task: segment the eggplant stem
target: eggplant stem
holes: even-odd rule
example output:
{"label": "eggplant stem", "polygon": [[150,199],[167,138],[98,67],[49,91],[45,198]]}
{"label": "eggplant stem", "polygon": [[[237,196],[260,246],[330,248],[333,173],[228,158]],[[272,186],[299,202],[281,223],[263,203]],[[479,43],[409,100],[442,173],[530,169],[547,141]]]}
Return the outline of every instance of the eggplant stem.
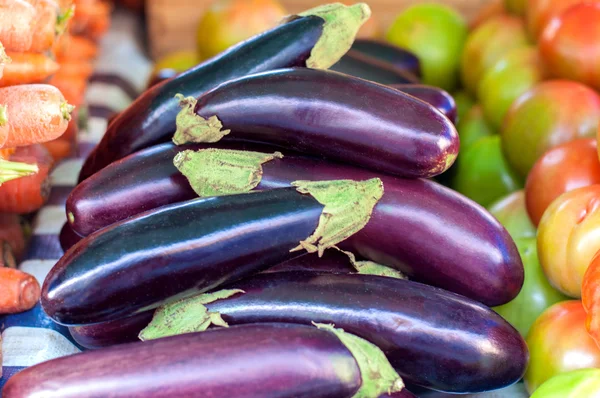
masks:
{"label": "eggplant stem", "polygon": [[177,94],[175,97],[178,101],[182,109],[178,114],[176,118],[176,124],[177,128],[172,141],[177,145],[183,145],[189,143],[213,143],[217,142],[226,135],[230,133],[230,130],[222,130],[223,126],[220,120],[215,116],[205,119],[195,113],[194,111],[197,101],[194,97],[185,97],[181,94]]}
{"label": "eggplant stem", "polygon": [[332,246],[332,248],[339,251],[348,256],[350,262],[358,274],[371,275],[381,276],[394,278],[399,279],[407,280],[408,279],[403,273],[398,270],[375,262],[369,261],[357,261],[355,255],[351,252],[343,250],[336,246]]}

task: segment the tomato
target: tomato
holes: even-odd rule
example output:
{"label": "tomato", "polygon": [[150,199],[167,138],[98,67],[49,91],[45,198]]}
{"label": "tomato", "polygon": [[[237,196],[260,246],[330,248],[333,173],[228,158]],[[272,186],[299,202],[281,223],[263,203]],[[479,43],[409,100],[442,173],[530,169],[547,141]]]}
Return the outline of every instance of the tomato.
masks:
{"label": "tomato", "polygon": [[539,157],[552,147],[580,138],[591,138],[595,137],[600,119],[600,96],[592,89],[580,83],[566,80],[549,80],[538,84],[517,99],[511,106],[505,118],[501,132],[503,149],[510,164],[522,177],[526,178],[530,170]]}
{"label": "tomato", "polygon": [[545,276],[539,263],[535,238],[526,238],[524,239],[515,239],[524,267],[525,277],[523,286],[518,296],[510,302],[501,306],[494,308],[494,310],[510,323],[520,332],[523,337],[526,337],[532,325],[536,320],[547,308],[556,303],[569,299],[551,286]]}
{"label": "tomato", "polygon": [[456,104],[457,112],[457,118],[458,124],[464,118],[467,113],[475,104],[475,99],[471,98],[473,97],[465,91],[460,91],[453,93],[453,96]]}
{"label": "tomato", "polygon": [[528,41],[523,22],[519,17],[508,15],[498,15],[487,20],[471,32],[465,44],[461,59],[461,76],[463,84],[470,94],[477,94],[479,83],[486,70],[490,68],[506,53],[515,48],[524,47],[528,45]]}
{"label": "tomato", "polygon": [[481,105],[475,103],[457,123],[457,128],[459,135],[461,153],[464,151],[478,140],[483,137],[491,136],[497,133],[484,117]]}
{"label": "tomato", "polygon": [[516,15],[523,17],[525,14],[527,4],[527,0],[504,0],[504,3],[506,10]]}
{"label": "tomato", "polygon": [[440,87],[448,91],[454,90],[458,82],[458,64],[467,34],[467,24],[464,18],[452,8],[441,4],[430,3],[432,4],[416,4],[405,9],[396,19],[389,28],[386,37],[389,42],[411,51],[419,57],[421,63],[423,83]]}
{"label": "tomato", "polygon": [[553,76],[572,79],[586,84],[597,89],[600,89],[600,39],[600,3],[582,3],[571,7],[555,18],[547,26],[542,35],[539,43],[540,53],[549,71]]}
{"label": "tomato", "polygon": [[591,369],[582,369],[560,374],[550,379],[540,386],[530,398],[600,398],[600,369]]}
{"label": "tomato", "polygon": [[580,369],[600,367],[600,350],[587,333],[585,325],[585,312],[580,301],[571,300],[555,304],[546,310],[533,324],[526,340],[529,349],[530,357],[529,365],[524,378],[527,389],[531,394],[542,384],[556,375]]}
{"label": "tomato", "polygon": [[584,275],[593,257],[600,247],[600,185],[596,184],[586,187],[580,188],[564,193],[551,203],[545,212],[540,222],[538,230],[538,253],[542,267],[551,284],[566,295],[576,298],[581,298],[581,287]]}
{"label": "tomato", "polygon": [[[525,205],[525,194],[524,190],[518,190],[500,199],[489,206],[488,209],[493,216],[507,229],[513,239],[532,238],[536,238],[536,228],[532,223],[527,212]],[[536,251],[536,260],[537,258],[537,249]]]}
{"label": "tomato", "polygon": [[527,0],[527,6],[526,19],[528,32],[531,38],[536,42],[550,20],[559,15],[565,10],[571,6],[580,3],[585,0]]}
{"label": "tomato", "polygon": [[525,186],[527,210],[534,224],[538,225],[544,212],[551,203],[563,193],[582,187],[600,183],[600,161],[598,160],[596,139],[591,138],[587,139],[581,139],[565,143],[549,150],[535,163],[528,176]]}
{"label": "tomato", "polygon": [[600,348],[600,251],[598,251],[591,262],[584,276],[582,287],[582,302],[587,314],[586,326],[590,335],[596,342]]}
{"label": "tomato", "polygon": [[453,182],[453,188],[483,206],[488,205],[509,193],[521,189],[523,185],[518,176],[508,164],[501,150],[500,137],[495,135],[481,138],[470,146],[463,149],[457,161],[457,167]]}
{"label": "tomato", "polygon": [[512,103],[521,95],[525,93],[543,79],[544,73],[536,48],[527,46],[514,49],[507,52],[490,68],[486,71],[479,85],[478,94],[486,118],[496,129],[500,129],[505,116]]}

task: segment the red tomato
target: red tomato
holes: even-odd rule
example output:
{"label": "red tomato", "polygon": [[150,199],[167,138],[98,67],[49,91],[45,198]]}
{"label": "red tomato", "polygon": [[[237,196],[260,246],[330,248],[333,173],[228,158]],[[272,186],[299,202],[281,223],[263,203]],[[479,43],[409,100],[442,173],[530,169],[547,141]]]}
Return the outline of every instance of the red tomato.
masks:
{"label": "red tomato", "polygon": [[600,162],[598,158],[596,139],[581,139],[565,143],[549,150],[535,163],[528,176],[525,189],[526,204],[528,213],[534,225],[538,225],[544,212],[554,200],[564,193],[578,188],[600,183]]}
{"label": "red tomato", "polygon": [[526,19],[528,32],[531,38],[536,41],[550,20],[554,17],[558,15],[564,10],[573,5],[585,0],[528,0],[526,13]]}
{"label": "red tomato", "polygon": [[572,79],[586,84],[597,89],[600,89],[600,39],[600,3],[583,3],[572,6],[551,21],[546,27],[540,39],[539,46],[541,56],[549,72],[556,77]]}
{"label": "red tomato", "polygon": [[594,257],[588,268],[583,280],[582,289],[582,298],[583,306],[587,314],[586,326],[590,335],[596,342],[600,348],[600,250]]}
{"label": "red tomato", "polygon": [[542,383],[556,375],[579,369],[600,367],[600,350],[587,333],[585,322],[586,314],[580,301],[572,301],[558,303],[547,309],[536,321],[532,326],[526,340],[529,349],[530,359],[528,368],[524,377],[525,385],[530,393],[536,390]]}

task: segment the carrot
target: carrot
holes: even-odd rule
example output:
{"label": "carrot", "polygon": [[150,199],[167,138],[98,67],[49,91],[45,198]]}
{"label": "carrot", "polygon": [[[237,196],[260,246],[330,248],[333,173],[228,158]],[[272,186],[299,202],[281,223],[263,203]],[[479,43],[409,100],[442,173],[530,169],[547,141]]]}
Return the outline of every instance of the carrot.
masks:
{"label": "carrot", "polygon": [[0,87],[22,84],[40,83],[58,71],[59,66],[56,62],[46,55],[41,53],[17,53],[9,52],[8,55],[13,62],[5,66],[4,77],[0,81]]}
{"label": "carrot", "polygon": [[55,162],[59,162],[64,159],[72,155],[74,147],[72,142],[68,140],[61,138],[52,141],[46,142],[42,144],[46,148],[53,158]]}
{"label": "carrot", "polygon": [[36,19],[36,9],[30,4],[23,0],[0,0],[0,21],[3,21],[0,25],[0,40],[6,49],[12,51],[27,51],[31,47],[33,39]]}
{"label": "carrot", "polygon": [[6,53],[4,46],[0,42],[0,80],[3,76],[3,72],[6,65],[7,64],[11,63],[11,59],[10,58]]}
{"label": "carrot", "polygon": [[12,147],[14,148],[4,148],[0,149],[0,160],[8,160],[8,159],[16,150],[16,148]]}
{"label": "carrot", "polygon": [[0,268],[0,314],[10,314],[22,312],[29,310],[35,306],[40,297],[40,286],[36,279],[31,275],[16,269],[6,268]]}
{"label": "carrot", "polygon": [[10,126],[8,122],[7,107],[6,105],[0,105],[0,148],[3,148],[7,141],[10,130]]}
{"label": "carrot", "polygon": [[[0,242],[6,243],[12,252],[13,259],[21,259],[24,253],[26,244],[24,232],[21,226],[21,221],[19,215],[8,213],[0,213]],[[4,265],[7,265],[8,259],[5,259]],[[3,250],[4,253],[7,253],[7,250]]]}
{"label": "carrot", "polygon": [[22,85],[0,88],[0,104],[7,107],[9,131],[4,146],[10,147],[17,146],[23,146],[53,140],[64,133],[71,118],[72,106],[68,104],[59,89],[49,84],[32,84],[30,85]]}
{"label": "carrot", "polygon": [[93,39],[99,39],[106,31],[110,24],[110,17],[111,7],[109,3],[101,1],[91,2],[88,1],[84,2],[76,2],[75,11],[71,26],[71,33],[82,34]]}
{"label": "carrot", "polygon": [[60,69],[49,81],[50,84],[58,88],[64,96],[68,103],[74,105],[77,109],[84,103],[85,91],[87,87],[87,79],[79,78],[73,78],[72,76],[61,73]]}
{"label": "carrot", "polygon": [[22,162],[36,162],[39,170],[36,174],[23,177],[6,182],[0,186],[0,212],[7,212],[21,214],[26,214],[36,211],[44,205],[49,195],[50,191],[49,173],[53,162],[52,157],[42,145],[38,144],[27,147],[18,148],[17,152],[10,159]]}
{"label": "carrot", "polygon": [[65,62],[61,62],[60,65],[59,70],[61,74],[66,75],[74,79],[80,79],[88,80],[94,71],[93,66],[90,62],[86,61],[67,61]]}
{"label": "carrot", "polygon": [[76,35],[64,34],[57,42],[54,51],[57,59],[59,63],[70,61],[90,61],[96,58],[98,53],[98,45],[91,40],[83,36]]}
{"label": "carrot", "polygon": [[31,46],[27,51],[34,52],[45,52],[52,48],[58,36],[62,34],[66,28],[73,14],[73,9],[69,8],[62,10],[59,5],[55,0],[25,0],[36,9],[35,26]]}

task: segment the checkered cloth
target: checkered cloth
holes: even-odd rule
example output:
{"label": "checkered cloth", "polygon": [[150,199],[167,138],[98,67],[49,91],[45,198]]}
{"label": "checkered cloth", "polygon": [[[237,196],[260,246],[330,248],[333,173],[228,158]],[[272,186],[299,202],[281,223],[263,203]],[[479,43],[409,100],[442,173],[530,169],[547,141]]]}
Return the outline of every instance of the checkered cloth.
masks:
{"label": "checkered cloth", "polygon": [[[114,13],[111,29],[102,41],[99,58],[96,62],[94,74],[91,78],[86,97],[89,107],[87,129],[80,132],[76,157],[65,160],[58,165],[51,174],[52,191],[47,204],[38,212],[33,224],[33,235],[25,258],[18,268],[35,276],[41,284],[49,271],[63,253],[59,243],[58,235],[66,219],[64,207],[67,196],[76,184],[79,171],[84,159],[105,132],[108,118],[114,113],[123,110],[145,87],[151,68],[151,64],[144,52],[142,41],[144,35],[141,22],[133,15],[125,11],[119,10]],[[2,333],[3,375],[0,379],[0,389],[13,374],[24,368],[51,359],[79,352],[81,348],[72,339],[67,329],[54,323],[45,314],[38,303],[34,309],[20,314],[0,317],[0,329]]]}

